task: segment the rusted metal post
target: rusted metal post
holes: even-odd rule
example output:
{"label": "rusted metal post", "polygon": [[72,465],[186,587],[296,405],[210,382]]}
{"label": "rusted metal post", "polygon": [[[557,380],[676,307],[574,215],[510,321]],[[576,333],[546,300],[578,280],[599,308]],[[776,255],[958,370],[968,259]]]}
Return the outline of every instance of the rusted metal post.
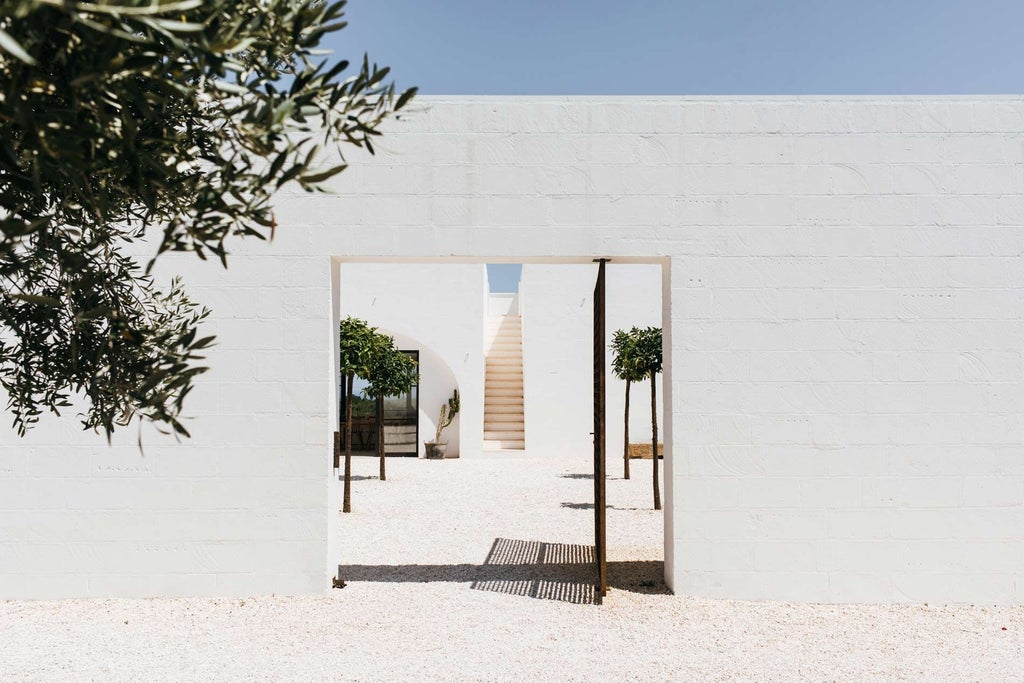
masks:
{"label": "rusted metal post", "polygon": [[653,478],[654,510],[662,510],[659,480],[658,434],[657,417],[656,382],[656,376],[654,372],[651,372],[651,400],[652,422],[652,446]]}
{"label": "rusted metal post", "polygon": [[379,458],[379,477],[381,481],[386,481],[385,458],[384,429],[383,420],[383,397],[379,396],[376,399],[376,415],[377,437],[377,443]]}
{"label": "rusted metal post", "polygon": [[608,259],[597,259],[598,267],[598,274],[594,292],[593,346],[594,440],[594,499],[595,521],[595,556],[598,577],[596,591],[599,596],[604,596],[607,591],[605,467],[606,437],[605,410],[606,406],[605,339],[605,266]]}
{"label": "rusted metal post", "polygon": [[354,374],[349,374],[346,379],[345,423],[344,428],[345,437],[344,440],[344,473],[343,496],[343,505],[342,509],[343,513],[347,513],[351,512],[351,458],[352,436],[352,395],[354,380]]}
{"label": "rusted metal post", "polygon": [[630,479],[630,466],[629,443],[629,419],[630,397],[630,381],[627,377],[625,388],[624,425],[624,448],[623,452],[624,462],[624,479]]}

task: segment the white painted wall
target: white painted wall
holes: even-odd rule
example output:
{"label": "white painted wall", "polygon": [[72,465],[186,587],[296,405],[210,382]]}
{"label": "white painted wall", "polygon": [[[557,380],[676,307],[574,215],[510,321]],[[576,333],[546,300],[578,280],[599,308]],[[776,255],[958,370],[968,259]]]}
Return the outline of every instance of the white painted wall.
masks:
{"label": "white painted wall", "polygon": [[[524,380],[527,446],[534,453],[591,452],[593,424],[592,385],[593,294],[598,266],[591,264],[526,264],[522,272],[522,288],[525,301],[524,330]],[[614,330],[662,325],[661,267],[657,265],[609,263],[606,267],[606,335],[609,346]],[[613,476],[622,476],[624,384],[611,373],[612,353],[609,348],[606,352],[607,420],[606,438],[609,473]],[[631,443],[651,443],[650,386],[645,380],[631,388],[630,439]],[[663,382],[659,374],[656,384],[659,405],[663,405]]]}
{"label": "white painted wall", "polygon": [[[0,431],[0,598],[35,598],[184,595],[302,594],[323,591],[326,579],[324,552],[328,542],[325,479],[332,470],[325,449],[330,375],[330,260],[327,256],[271,253],[264,244],[239,244],[228,271],[214,265],[199,266],[193,258],[169,257],[163,271],[184,273],[195,296],[217,312],[207,329],[218,334],[218,345],[207,354],[211,368],[188,398],[190,440],[182,443],[143,428],[144,453],[139,451],[135,426],[116,434],[111,447],[102,436],[81,431],[72,411],[64,419],[48,418],[22,441],[9,430]],[[287,236],[278,245],[287,250]]]}
{"label": "white painted wall", "polygon": [[441,407],[446,404],[456,387],[460,391],[461,409],[454,422],[444,430],[442,439],[449,442],[449,453],[473,455],[482,452],[483,424],[483,344],[485,315],[481,293],[486,291],[486,269],[481,264],[412,264],[346,263],[341,266],[341,317],[351,315],[363,319],[394,337],[401,348],[419,349],[421,353],[419,452],[423,454],[423,440],[433,440]]}
{"label": "white painted wall", "polygon": [[337,313],[328,263],[345,259],[588,262],[596,256],[667,263],[662,299],[667,311],[666,572],[676,592],[711,596],[835,601],[1024,602],[1024,441],[1021,434],[1024,265],[1024,101],[1021,97],[815,98],[423,98],[421,115],[390,124],[376,157],[357,156],[334,197],[282,197],[276,243],[239,245],[230,271],[185,259],[178,269],[218,310],[211,325],[222,337],[211,374],[196,391],[194,439],[183,446],[154,441],[143,460],[125,438],[115,448],[50,421],[25,441],[0,431],[0,597],[286,593],[325,590],[329,573],[327,505],[334,393],[330,337]]}

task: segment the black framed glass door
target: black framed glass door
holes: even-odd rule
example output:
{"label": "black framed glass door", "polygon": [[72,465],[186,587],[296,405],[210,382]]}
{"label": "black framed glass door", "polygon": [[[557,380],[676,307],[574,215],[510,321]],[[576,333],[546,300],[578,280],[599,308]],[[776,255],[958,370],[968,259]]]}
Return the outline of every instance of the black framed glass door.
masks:
{"label": "black framed glass door", "polygon": [[[386,456],[405,456],[416,457],[418,453],[418,385],[414,385],[410,392],[385,398],[382,403],[384,450]],[[352,397],[352,449],[354,454],[376,455],[378,413],[375,399],[364,395],[368,382],[358,376],[354,379]],[[346,402],[349,398],[342,382],[342,394],[339,415],[345,416]],[[405,350],[401,352],[419,362],[419,354],[417,350]],[[340,448],[344,449],[344,429],[342,429]]]}

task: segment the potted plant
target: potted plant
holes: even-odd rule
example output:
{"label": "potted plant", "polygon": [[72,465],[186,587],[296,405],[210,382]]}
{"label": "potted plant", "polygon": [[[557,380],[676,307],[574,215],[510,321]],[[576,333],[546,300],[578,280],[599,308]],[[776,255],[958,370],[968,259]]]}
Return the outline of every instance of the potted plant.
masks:
{"label": "potted plant", "polygon": [[441,441],[442,431],[451,424],[455,415],[460,411],[460,401],[458,389],[454,389],[452,397],[448,401],[446,405],[442,405],[434,441],[424,441],[426,459],[440,459],[445,457],[446,448],[448,444]]}

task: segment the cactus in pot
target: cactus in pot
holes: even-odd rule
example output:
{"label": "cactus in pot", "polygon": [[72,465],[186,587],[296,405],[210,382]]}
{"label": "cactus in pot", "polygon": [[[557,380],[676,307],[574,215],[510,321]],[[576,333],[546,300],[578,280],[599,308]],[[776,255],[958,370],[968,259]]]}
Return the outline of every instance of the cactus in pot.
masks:
{"label": "cactus in pot", "polygon": [[434,441],[424,442],[425,450],[425,454],[427,458],[436,459],[444,458],[447,442],[441,442],[442,431],[451,424],[455,416],[460,411],[460,399],[458,389],[455,389],[452,396],[441,409]]}

